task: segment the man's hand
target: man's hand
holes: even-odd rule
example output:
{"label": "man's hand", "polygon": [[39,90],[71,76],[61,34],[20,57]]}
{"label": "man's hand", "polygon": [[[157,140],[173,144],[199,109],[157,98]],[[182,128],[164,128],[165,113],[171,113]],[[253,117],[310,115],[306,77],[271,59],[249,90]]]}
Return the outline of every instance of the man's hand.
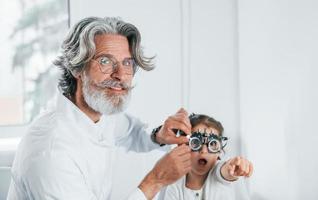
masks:
{"label": "man's hand", "polygon": [[228,160],[221,168],[221,174],[223,178],[229,181],[233,181],[237,180],[240,176],[249,177],[252,175],[253,171],[253,166],[251,162],[244,158],[239,156]]}
{"label": "man's hand", "polygon": [[143,180],[139,187],[143,192],[148,199],[152,199],[160,190],[163,187],[173,183],[186,174],[191,170],[191,152],[190,148],[186,145],[182,145],[177,147],[163,157],[158,161],[154,167]]}
{"label": "man's hand", "polygon": [[176,133],[172,130],[180,130],[187,134],[188,136],[191,132],[191,124],[189,119],[188,114],[182,107],[176,114],[171,116],[166,119],[163,125],[159,131],[156,135],[156,141],[161,144],[183,144],[188,142],[188,138],[185,136],[176,137]]}

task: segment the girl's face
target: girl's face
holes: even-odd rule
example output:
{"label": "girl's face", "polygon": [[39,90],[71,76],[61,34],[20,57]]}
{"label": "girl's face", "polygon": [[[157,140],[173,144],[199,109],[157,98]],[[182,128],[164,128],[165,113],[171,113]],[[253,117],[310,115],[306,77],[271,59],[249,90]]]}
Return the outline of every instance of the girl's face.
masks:
{"label": "girl's face", "polygon": [[[191,160],[192,166],[191,173],[195,173],[197,175],[204,175],[209,172],[210,169],[214,166],[217,161],[219,154],[209,153],[208,150],[207,145],[203,145],[200,151],[192,152],[191,153]],[[219,135],[219,131],[213,127],[209,127],[203,124],[199,124],[192,128],[192,132],[200,131],[201,132],[205,131],[207,133],[212,133],[212,132],[217,135]]]}

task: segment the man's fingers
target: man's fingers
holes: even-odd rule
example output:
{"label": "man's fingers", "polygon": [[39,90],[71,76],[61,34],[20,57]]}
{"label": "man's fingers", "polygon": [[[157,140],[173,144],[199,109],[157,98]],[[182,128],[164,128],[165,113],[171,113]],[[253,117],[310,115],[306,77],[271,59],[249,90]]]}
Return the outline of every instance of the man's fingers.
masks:
{"label": "man's fingers", "polygon": [[189,122],[189,118],[187,112],[178,112],[174,115],[173,116],[183,119],[185,119],[185,121]]}
{"label": "man's fingers", "polygon": [[192,167],[191,168],[191,163],[190,165],[184,168],[184,174],[186,174],[191,171]]}
{"label": "man's fingers", "polygon": [[173,116],[176,116],[178,118],[180,118],[184,120],[185,122],[186,123],[190,125],[191,124],[190,121],[189,117],[187,113],[178,113]]}
{"label": "man's fingers", "polygon": [[190,164],[191,166],[191,155],[183,155],[181,156],[180,157],[180,161],[184,163],[182,164],[189,165]]}
{"label": "man's fingers", "polygon": [[191,133],[191,126],[190,122],[188,122],[184,119],[173,116],[172,115],[169,119],[169,121],[167,125],[169,129],[173,129],[182,130],[184,133],[189,134]]}
{"label": "man's fingers", "polygon": [[166,144],[178,144],[187,143],[188,139],[187,138],[177,139],[175,139],[181,136],[177,133],[179,132],[175,133],[175,130],[181,131],[188,135],[191,134],[191,124],[189,119],[188,114],[185,109],[181,108],[180,108],[177,113],[167,118],[164,123],[162,128],[160,130],[157,135],[157,142],[158,142]]}
{"label": "man's fingers", "polygon": [[174,136],[168,135],[170,136],[166,136],[166,140],[168,141],[167,144],[186,144],[190,141],[189,140],[186,136],[181,136],[177,137],[173,135]]}
{"label": "man's fingers", "polygon": [[182,154],[178,154],[177,156],[182,162],[186,161],[190,161],[191,159],[191,153],[189,152],[185,152]]}
{"label": "man's fingers", "polygon": [[189,146],[185,145],[180,145],[182,146],[179,146],[173,149],[170,153],[173,153],[180,156],[181,155],[186,154],[191,152],[191,150]]}
{"label": "man's fingers", "polygon": [[183,163],[183,167],[189,167],[190,166],[191,168],[191,159],[187,159],[182,161]]}
{"label": "man's fingers", "polygon": [[173,143],[175,144],[185,144],[189,142],[189,139],[185,136],[179,136],[181,137],[173,138],[171,139],[176,141]]}
{"label": "man's fingers", "polygon": [[183,108],[181,108],[176,112],[179,113],[183,113],[187,115],[188,115],[187,111]]}
{"label": "man's fingers", "polygon": [[190,152],[191,152],[190,148],[186,145],[182,145],[177,147],[171,151],[171,154],[175,154],[173,155],[173,159],[178,160],[180,162],[182,162],[182,164],[187,166],[190,165],[191,165],[191,156]]}
{"label": "man's fingers", "polygon": [[188,143],[188,139],[184,136],[179,137],[170,136],[168,137],[167,138],[168,142],[169,140],[169,144],[184,144]]}
{"label": "man's fingers", "polygon": [[187,126],[191,131],[191,124],[188,116],[188,112],[183,108],[180,108],[178,111],[173,117],[175,117],[176,120],[185,124],[185,126]]}

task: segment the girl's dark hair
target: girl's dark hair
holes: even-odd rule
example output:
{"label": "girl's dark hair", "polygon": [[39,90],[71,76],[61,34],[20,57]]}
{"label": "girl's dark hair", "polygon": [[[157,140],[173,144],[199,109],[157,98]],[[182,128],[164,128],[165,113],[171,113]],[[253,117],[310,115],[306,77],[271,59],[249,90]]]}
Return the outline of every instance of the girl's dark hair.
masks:
{"label": "girl's dark hair", "polygon": [[[219,136],[223,136],[223,133],[224,129],[221,123],[213,118],[203,114],[194,114],[194,113],[189,116],[190,122],[192,127],[194,127],[200,124],[203,124],[207,126],[208,127],[212,127],[216,129],[219,133]],[[224,149],[220,150],[224,153],[225,153]],[[218,160],[221,160],[221,158],[219,155]]]}
{"label": "girl's dark hair", "polygon": [[208,127],[212,127],[216,129],[219,133],[219,136],[223,136],[223,133],[224,129],[221,123],[213,118],[209,116],[202,114],[192,114],[189,116],[190,122],[192,127],[194,127],[200,124],[203,124],[207,126]]}

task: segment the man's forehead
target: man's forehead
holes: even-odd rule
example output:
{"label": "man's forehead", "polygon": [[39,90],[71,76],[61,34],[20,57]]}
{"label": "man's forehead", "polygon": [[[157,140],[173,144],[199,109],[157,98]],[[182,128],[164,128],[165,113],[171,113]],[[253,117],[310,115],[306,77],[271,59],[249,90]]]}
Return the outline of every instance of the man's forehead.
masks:
{"label": "man's forehead", "polygon": [[95,36],[94,40],[96,48],[96,54],[99,54],[104,52],[113,54],[117,56],[121,55],[127,58],[128,54],[130,55],[128,39],[124,36],[117,34],[101,34]]}
{"label": "man's forehead", "polygon": [[96,45],[96,46],[100,44],[111,43],[118,43],[116,42],[121,43],[128,44],[128,41],[126,37],[118,34],[99,34],[95,36],[94,41]]}

